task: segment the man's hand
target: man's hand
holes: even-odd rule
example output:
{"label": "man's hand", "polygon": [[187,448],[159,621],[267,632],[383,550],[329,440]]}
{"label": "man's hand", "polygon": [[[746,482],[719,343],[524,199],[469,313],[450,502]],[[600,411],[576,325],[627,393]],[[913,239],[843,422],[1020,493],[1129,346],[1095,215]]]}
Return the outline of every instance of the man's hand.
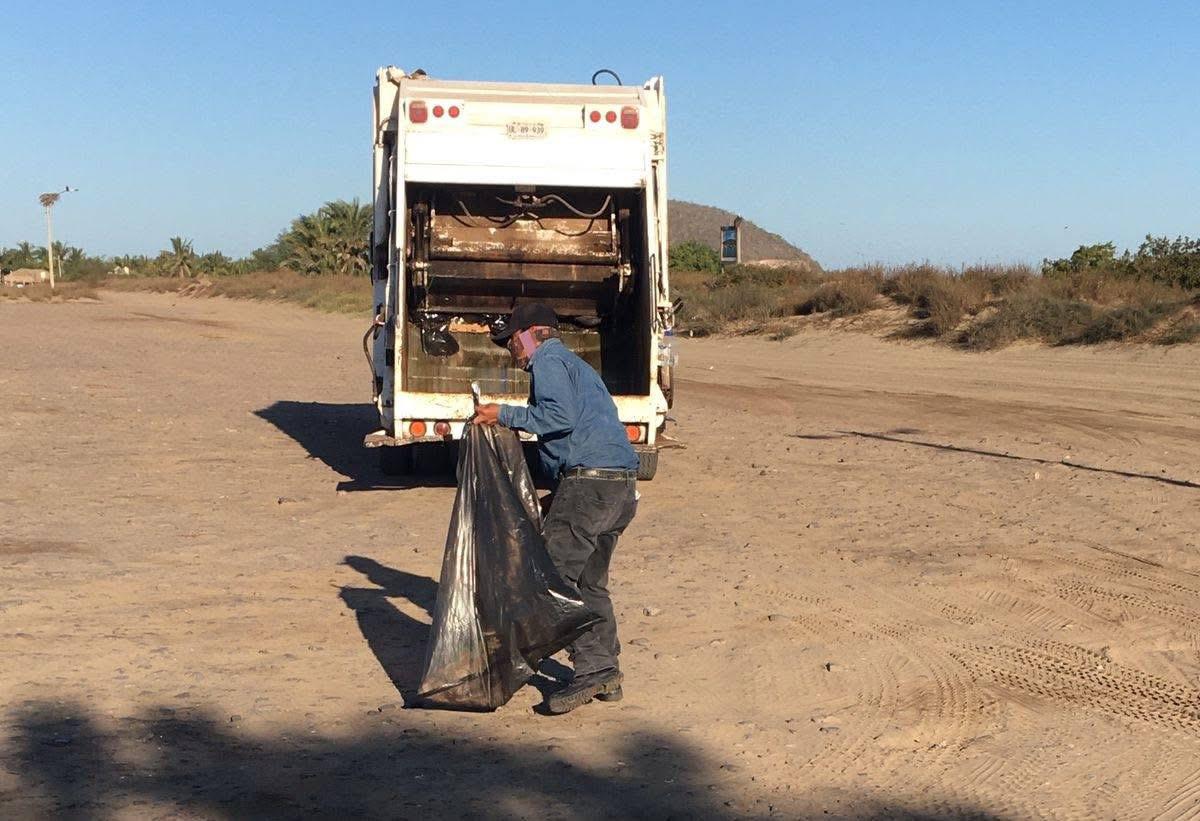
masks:
{"label": "man's hand", "polygon": [[478,424],[486,426],[493,426],[499,423],[499,417],[500,405],[493,403],[486,403],[488,404],[477,405],[475,409],[475,416],[472,420],[473,424]]}

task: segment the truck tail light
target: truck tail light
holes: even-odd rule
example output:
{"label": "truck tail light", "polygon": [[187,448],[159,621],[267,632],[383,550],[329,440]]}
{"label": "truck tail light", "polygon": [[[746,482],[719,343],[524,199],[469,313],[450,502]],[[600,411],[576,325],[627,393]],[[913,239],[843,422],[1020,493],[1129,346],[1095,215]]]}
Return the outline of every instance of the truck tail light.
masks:
{"label": "truck tail light", "polygon": [[449,435],[451,431],[450,424],[446,421],[437,421],[434,425],[434,431],[435,435],[444,437]]}
{"label": "truck tail light", "polygon": [[589,115],[590,122],[596,123],[600,122],[602,116],[600,112],[596,110],[592,110]]}
{"label": "truck tail light", "polygon": [[409,101],[408,106],[409,119],[413,123],[425,123],[428,119],[428,110],[424,101]]}
{"label": "truck tail light", "polygon": [[451,118],[456,118],[460,115],[461,111],[458,105],[451,105],[448,110],[448,113]]}
{"label": "truck tail light", "polygon": [[612,123],[616,122],[617,116],[615,111],[609,111],[605,114],[605,118],[607,122]]}
{"label": "truck tail light", "polygon": [[639,112],[638,108],[630,106],[622,107],[621,114],[621,124],[624,129],[636,129],[639,124]]}
{"label": "truck tail light", "polygon": [[439,105],[435,105],[432,110],[433,115],[435,118],[439,118],[443,116],[444,112],[443,106]]}
{"label": "truck tail light", "polygon": [[644,439],[644,426],[635,424],[629,424],[625,426],[628,439],[632,443],[641,443]]}
{"label": "truck tail light", "polygon": [[427,428],[426,423],[421,420],[412,420],[409,425],[409,433],[413,438],[422,437],[426,434]]}

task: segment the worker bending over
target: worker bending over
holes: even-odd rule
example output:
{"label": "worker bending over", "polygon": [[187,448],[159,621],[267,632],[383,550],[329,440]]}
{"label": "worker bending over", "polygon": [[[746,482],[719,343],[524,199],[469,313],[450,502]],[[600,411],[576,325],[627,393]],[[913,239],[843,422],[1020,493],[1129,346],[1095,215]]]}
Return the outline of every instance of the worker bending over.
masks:
{"label": "worker bending over", "polygon": [[614,401],[596,371],[561,342],[555,311],[543,303],[519,304],[504,327],[491,335],[494,342],[507,346],[515,364],[531,373],[529,407],[490,403],[477,406],[474,424],[501,425],[538,435],[541,466],[558,485],[543,527],[547,548],[560,574],[577,587],[584,603],[604,619],[568,648],[574,668],[573,680],[546,700],[551,713],[566,713],[594,698],[611,702],[622,698],[622,677],[618,661],[620,647],[608,583],[608,568],[620,534],[634,517],[637,509],[636,476],[638,458],[619,419]]}

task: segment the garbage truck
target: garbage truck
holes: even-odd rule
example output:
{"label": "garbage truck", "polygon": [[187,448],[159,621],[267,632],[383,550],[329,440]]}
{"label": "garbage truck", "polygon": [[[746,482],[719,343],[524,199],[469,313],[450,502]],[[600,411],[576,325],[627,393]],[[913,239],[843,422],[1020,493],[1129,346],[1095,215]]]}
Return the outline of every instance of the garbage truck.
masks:
{"label": "garbage truck", "polygon": [[631,87],[605,69],[593,76],[591,84],[539,84],[445,80],[388,66],[377,73],[373,111],[373,221],[370,250],[374,319],[364,339],[380,426],[363,443],[379,450],[382,469],[390,475],[422,469],[412,454],[453,447],[474,411],[473,383],[484,401],[525,404],[528,394],[528,374],[512,365],[508,351],[490,341],[489,332],[525,300],[548,303],[559,317],[563,342],[598,371],[613,397],[639,461],[639,479],[653,479],[674,387],[673,312],[668,279],[666,104],[662,77]]}

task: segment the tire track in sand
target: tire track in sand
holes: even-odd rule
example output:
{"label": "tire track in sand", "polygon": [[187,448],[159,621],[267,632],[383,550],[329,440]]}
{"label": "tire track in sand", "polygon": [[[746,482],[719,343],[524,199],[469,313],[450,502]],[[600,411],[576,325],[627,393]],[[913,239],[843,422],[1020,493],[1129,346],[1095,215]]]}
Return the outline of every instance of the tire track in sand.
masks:
{"label": "tire track in sand", "polygon": [[[854,776],[867,768],[879,779],[883,773],[904,772],[915,766],[926,776],[922,781],[930,796],[959,794],[958,780],[949,778],[962,750],[972,742],[986,699],[964,666],[946,652],[928,632],[914,624],[893,622],[874,623],[857,612],[853,617],[827,601],[777,588],[763,589],[765,597],[807,607],[821,607],[820,613],[805,612],[799,619],[801,627],[827,641],[853,637],[880,647],[874,652],[864,653],[855,666],[855,707],[823,749],[805,762],[804,766],[845,777]],[[875,784],[882,794],[899,786],[911,790],[911,783],[888,778]],[[953,813],[955,806],[930,797],[926,809]]]}
{"label": "tire track in sand", "polygon": [[1178,731],[1192,737],[1200,737],[1200,689],[1175,683],[1110,661],[1099,653],[1075,646],[1047,640],[1035,640],[1023,644],[992,645],[964,644],[952,647],[948,652],[963,663],[978,680],[1041,697],[1052,703],[1093,709],[1113,717],[1128,719]]}

